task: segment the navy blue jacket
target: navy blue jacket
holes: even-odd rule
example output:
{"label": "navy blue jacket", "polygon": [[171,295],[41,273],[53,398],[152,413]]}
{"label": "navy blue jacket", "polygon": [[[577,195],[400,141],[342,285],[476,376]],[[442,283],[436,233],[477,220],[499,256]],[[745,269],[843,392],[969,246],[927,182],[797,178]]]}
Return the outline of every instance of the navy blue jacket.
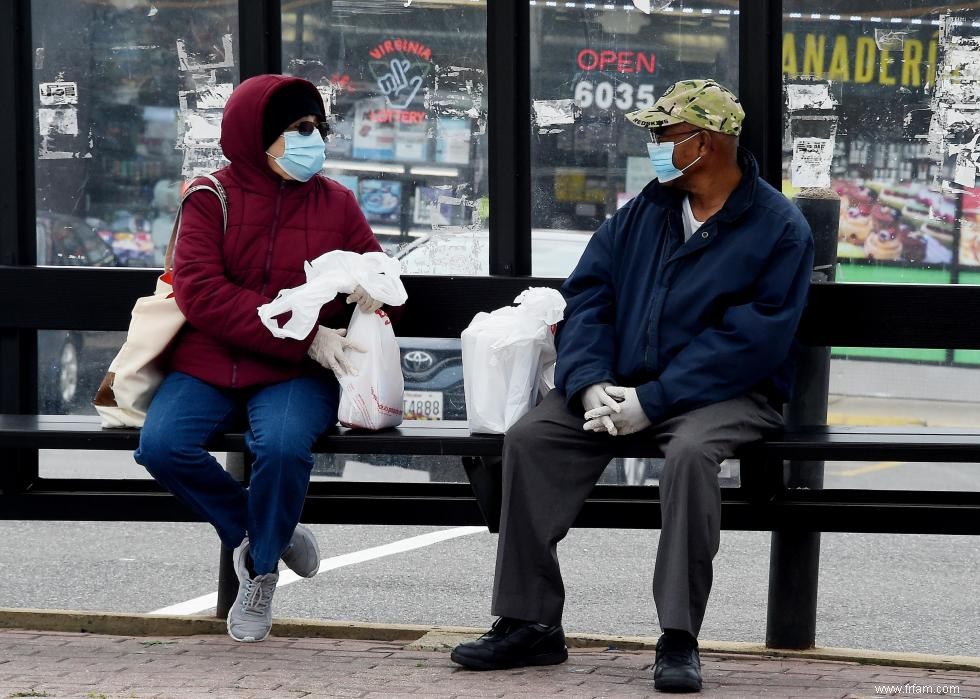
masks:
{"label": "navy blue jacket", "polygon": [[635,387],[644,410],[653,424],[693,409],[758,390],[774,401],[786,400],[790,391],[794,337],[806,300],[813,260],[813,242],[810,228],[796,206],[758,176],[756,160],[742,148],[738,156],[743,178],[721,209],[685,243],[682,220],[683,192],[654,182],[597,229],[572,274],[561,287],[568,306],[557,337],[556,387],[565,395],[569,409],[581,410],[580,393],[589,386],[604,381]]}

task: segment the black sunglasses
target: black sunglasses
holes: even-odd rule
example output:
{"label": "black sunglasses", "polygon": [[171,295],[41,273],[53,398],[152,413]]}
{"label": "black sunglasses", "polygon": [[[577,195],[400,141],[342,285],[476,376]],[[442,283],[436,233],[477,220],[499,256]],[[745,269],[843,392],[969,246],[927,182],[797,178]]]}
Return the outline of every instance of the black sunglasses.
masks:
{"label": "black sunglasses", "polygon": [[694,133],[698,133],[704,131],[704,129],[695,129],[667,134],[657,134],[654,129],[650,128],[649,131],[652,142],[657,145],[670,141],[675,142],[676,137],[686,136]]}
{"label": "black sunglasses", "polygon": [[321,137],[326,138],[331,132],[330,125],[326,122],[320,122],[316,123],[307,121],[302,121],[293,129],[288,130],[294,130],[303,135],[308,136],[312,134],[314,130],[318,131]]}

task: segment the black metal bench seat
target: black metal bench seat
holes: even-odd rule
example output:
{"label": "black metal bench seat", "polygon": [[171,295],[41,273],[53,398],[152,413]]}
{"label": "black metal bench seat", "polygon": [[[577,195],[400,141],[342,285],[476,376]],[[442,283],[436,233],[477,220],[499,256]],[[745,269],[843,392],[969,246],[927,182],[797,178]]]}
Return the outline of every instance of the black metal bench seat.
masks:
{"label": "black metal bench seat", "polygon": [[[980,462],[980,432],[956,429],[816,427],[789,431],[743,449],[737,456],[741,459],[741,487],[723,490],[723,526],[732,530],[796,530],[980,534],[980,494],[967,493],[785,489],[783,471],[786,460],[809,462],[842,461]],[[483,520],[468,484],[312,482],[303,521],[322,523],[424,524],[483,524]],[[151,481],[100,479],[64,480],[39,478],[27,490],[0,495],[0,519],[183,521],[192,516]],[[400,454],[499,457],[502,436],[470,434],[465,423],[443,422],[403,426],[376,434],[340,428],[327,434],[315,446],[316,452],[344,454]],[[138,445],[139,431],[134,429],[101,429],[97,417],[0,415],[0,447],[85,450],[132,450]],[[657,487],[599,485],[577,521],[577,526],[643,528],[660,526]],[[228,433],[217,437],[211,446],[216,451],[242,452],[246,447],[242,433]],[[625,442],[617,457],[654,457],[659,454],[634,442]]]}

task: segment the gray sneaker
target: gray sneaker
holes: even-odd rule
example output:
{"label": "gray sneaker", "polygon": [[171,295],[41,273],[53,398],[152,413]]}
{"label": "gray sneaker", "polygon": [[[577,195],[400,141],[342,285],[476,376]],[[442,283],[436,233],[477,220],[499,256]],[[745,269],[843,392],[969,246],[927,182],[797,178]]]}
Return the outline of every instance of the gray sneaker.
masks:
{"label": "gray sneaker", "polygon": [[317,574],[320,562],[320,556],[316,539],[312,531],[302,524],[298,524],[287,548],[283,551],[281,558],[287,567],[299,576],[306,578],[312,578]]}
{"label": "gray sneaker", "polygon": [[257,642],[265,640],[271,631],[272,623],[272,610],[271,605],[278,579],[278,571],[250,577],[245,563],[249,540],[245,539],[235,550],[233,556],[234,566],[239,579],[239,590],[235,601],[227,617],[227,627],[229,635],[236,641],[245,642]]}

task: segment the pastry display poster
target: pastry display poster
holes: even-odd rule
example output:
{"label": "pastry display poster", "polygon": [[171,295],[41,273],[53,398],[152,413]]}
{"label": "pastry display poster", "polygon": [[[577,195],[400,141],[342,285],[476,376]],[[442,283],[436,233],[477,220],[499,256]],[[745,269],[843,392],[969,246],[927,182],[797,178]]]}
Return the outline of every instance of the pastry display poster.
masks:
{"label": "pastry display poster", "polygon": [[[927,185],[918,183],[836,180],[831,184],[841,199],[841,208],[838,238],[838,257],[842,259],[861,259],[901,263],[905,265],[934,267],[951,265],[956,255],[956,201],[954,197],[931,191]],[[961,264],[979,264],[965,261],[961,253]]]}
{"label": "pastry display poster", "polygon": [[964,193],[962,214],[960,226],[959,261],[960,265],[972,267],[980,267],[980,189],[969,189]]}

